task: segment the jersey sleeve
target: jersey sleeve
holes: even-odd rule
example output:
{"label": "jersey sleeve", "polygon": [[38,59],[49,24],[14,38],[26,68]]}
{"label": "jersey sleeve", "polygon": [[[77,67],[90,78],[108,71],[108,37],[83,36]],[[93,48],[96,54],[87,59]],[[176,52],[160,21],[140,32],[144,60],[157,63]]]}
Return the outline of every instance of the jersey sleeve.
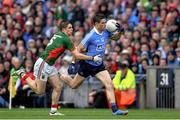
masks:
{"label": "jersey sleeve", "polygon": [[83,40],[82,39],[81,43],[84,47],[86,49],[90,41],[91,35],[92,34],[87,34]]}

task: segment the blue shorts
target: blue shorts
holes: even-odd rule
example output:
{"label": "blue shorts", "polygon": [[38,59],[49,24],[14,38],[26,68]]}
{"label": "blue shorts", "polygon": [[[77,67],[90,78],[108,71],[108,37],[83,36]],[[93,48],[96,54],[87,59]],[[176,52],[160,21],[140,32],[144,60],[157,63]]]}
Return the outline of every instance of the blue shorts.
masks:
{"label": "blue shorts", "polygon": [[78,72],[79,75],[84,77],[88,77],[89,75],[94,76],[98,73],[102,71],[106,70],[104,64],[102,64],[98,66],[94,66],[85,62],[84,60],[80,61],[79,62],[79,66],[80,64]]}

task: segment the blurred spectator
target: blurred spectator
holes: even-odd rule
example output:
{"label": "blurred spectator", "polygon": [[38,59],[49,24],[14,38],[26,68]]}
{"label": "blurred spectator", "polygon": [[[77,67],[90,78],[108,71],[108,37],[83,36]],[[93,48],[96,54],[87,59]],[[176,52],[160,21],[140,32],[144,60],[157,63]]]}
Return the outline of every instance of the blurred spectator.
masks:
{"label": "blurred spectator", "polygon": [[57,5],[56,7],[55,16],[55,17],[57,20],[62,19],[67,19],[68,14],[66,8],[67,7],[63,4],[63,0],[60,0]]}
{"label": "blurred spectator", "polygon": [[75,32],[73,41],[75,46],[79,45],[79,44],[83,38],[83,33],[79,31],[78,31],[76,32]]}
{"label": "blurred spectator", "polygon": [[[17,106],[19,106],[21,103],[19,101],[21,97],[19,97],[23,94],[19,94],[18,91],[20,87],[21,83],[19,78],[16,76],[10,76],[10,78],[8,86],[8,88],[9,92],[11,87],[9,86],[12,85],[12,102],[14,107]],[[13,71],[19,70],[21,66],[21,62],[19,58],[15,57],[13,57],[11,63],[13,66],[11,70],[10,69],[10,73],[15,72]]]}
{"label": "blurred spectator", "polygon": [[11,70],[11,65],[10,61],[4,61],[4,67],[7,73],[9,74],[10,68]]}
{"label": "blurred spectator", "polygon": [[166,59],[167,57],[165,50],[165,47],[169,45],[168,44],[165,38],[162,38],[160,42],[160,47],[157,49],[161,51],[161,58],[162,58]]}
{"label": "blurred spectator", "polygon": [[33,29],[33,25],[32,21],[26,21],[25,26],[25,31],[23,35],[23,39],[25,43],[26,49],[28,45],[28,41],[33,38],[33,34],[32,33]]}
{"label": "blurred spectator", "polygon": [[160,58],[160,66],[163,67],[167,66],[167,59],[165,58]]}
{"label": "blurred spectator", "polygon": [[107,69],[110,74],[112,74],[112,62],[111,64],[112,60],[110,56],[107,56],[104,61],[105,67]]}
{"label": "blurred spectator", "polygon": [[149,60],[147,58],[143,58],[145,59],[142,59],[141,64],[140,63],[138,70],[139,68],[139,74],[146,74],[147,68],[149,65]]}
{"label": "blurred spectator", "polygon": [[15,43],[18,41],[16,40],[22,40],[22,33],[20,29],[21,28],[16,28],[13,30],[12,37],[12,42]]}
{"label": "blurred spectator", "polygon": [[155,53],[152,57],[152,66],[159,66],[160,64],[160,56],[156,54]]}
{"label": "blurred spectator", "polygon": [[127,20],[129,25],[130,29],[133,29],[139,22],[139,18],[132,13],[132,8],[131,7],[127,7],[125,12],[123,16],[125,21],[126,20]]}
{"label": "blurred spectator", "polygon": [[138,65],[135,63],[133,63],[131,67],[131,69],[134,74],[138,74],[139,69],[138,71]]}
{"label": "blurred spectator", "polygon": [[105,89],[104,87],[100,89],[96,89],[95,91],[95,89],[90,92],[88,96],[88,102],[90,107],[95,108],[108,108],[107,101],[106,97],[107,98],[106,96]]}
{"label": "blurred spectator", "polygon": [[24,46],[20,46],[19,48],[18,46],[17,56],[21,63],[23,63],[23,62],[25,59],[26,54],[26,50]]}
{"label": "blurred spectator", "polygon": [[1,45],[3,48],[5,53],[10,47],[11,41],[8,37],[8,32],[6,30],[2,30],[1,32],[0,39]]}
{"label": "blurred spectator", "polygon": [[28,42],[28,50],[32,52],[32,54],[36,54],[37,52],[36,43],[34,39],[30,39]]}
{"label": "blurred spectator", "polygon": [[30,0],[23,0],[19,3],[22,5],[22,13],[26,15],[27,14],[28,14],[32,5],[30,2]]}
{"label": "blurred spectator", "polygon": [[8,101],[7,103],[9,95],[8,91],[7,87],[8,89],[8,85],[9,75],[8,71],[6,71],[4,65],[2,61],[0,61],[0,107],[8,107]]}
{"label": "blurred spectator", "polygon": [[179,67],[180,65],[180,47],[178,47],[177,49],[176,47],[176,52],[177,56],[176,60],[178,64]]}
{"label": "blurred spectator", "polygon": [[98,12],[105,15],[105,16],[109,16],[111,13],[108,9],[108,4],[105,2],[103,2],[103,3],[99,5],[99,11]]}
{"label": "blurred spectator", "polygon": [[51,36],[52,38],[53,26],[54,25],[53,20],[54,20],[53,13],[52,11],[48,11],[47,16],[46,24],[44,28],[43,29],[44,34],[45,32],[45,36],[50,38]]}
{"label": "blurred spectator", "polygon": [[152,39],[151,39],[149,44],[150,46],[150,53],[152,54],[157,50],[158,46],[158,42],[156,40]]}
{"label": "blurred spectator", "polygon": [[39,37],[45,36],[45,34],[43,32],[43,18],[39,17],[36,17],[34,23],[34,29],[33,34],[33,38],[37,39]]}
{"label": "blurred spectator", "polygon": [[135,100],[136,96],[136,87],[135,74],[128,68],[129,64],[127,60],[125,60],[119,63],[119,68],[115,75],[114,80],[113,78],[113,82],[115,90],[115,95],[117,106],[120,108],[125,108],[130,105],[132,105]]}
{"label": "blurred spectator", "polygon": [[173,51],[169,51],[167,54],[167,62],[168,66],[173,66],[174,67],[178,66],[178,63],[175,58],[176,56],[175,52]]}
{"label": "blurred spectator", "polygon": [[124,60],[128,60],[130,64],[132,63],[131,58],[131,57],[128,50],[127,49],[123,49],[125,50],[122,50],[121,55],[121,59]]}
{"label": "blurred spectator", "polygon": [[82,10],[81,6],[78,5],[75,1],[76,0],[72,0],[69,4],[68,8],[69,6],[68,19],[71,21],[69,22],[76,23],[74,22],[79,21],[81,25],[82,26],[85,20],[84,17],[85,19],[85,14],[83,8]]}

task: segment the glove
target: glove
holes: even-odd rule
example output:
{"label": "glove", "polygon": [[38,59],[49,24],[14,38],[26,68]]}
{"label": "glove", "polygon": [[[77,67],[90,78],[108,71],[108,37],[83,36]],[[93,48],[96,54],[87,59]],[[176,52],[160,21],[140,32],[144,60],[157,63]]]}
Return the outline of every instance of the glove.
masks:
{"label": "glove", "polygon": [[116,23],[117,31],[120,32],[124,32],[124,28],[118,23]]}
{"label": "glove", "polygon": [[97,56],[93,56],[93,61],[96,62],[101,62],[102,60],[101,56],[100,58],[101,55],[95,55]]}
{"label": "glove", "polygon": [[78,70],[78,69],[75,63],[71,63],[68,68],[68,74],[76,74]]}

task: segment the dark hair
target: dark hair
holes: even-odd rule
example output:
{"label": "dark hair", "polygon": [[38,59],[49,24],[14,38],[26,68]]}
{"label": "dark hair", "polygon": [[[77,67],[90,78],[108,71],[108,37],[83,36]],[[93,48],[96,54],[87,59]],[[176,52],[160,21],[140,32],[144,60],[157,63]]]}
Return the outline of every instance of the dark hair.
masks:
{"label": "dark hair", "polygon": [[141,60],[141,64],[144,60],[147,64],[148,66],[149,64],[149,60],[146,58],[145,58]]}
{"label": "dark hair", "polygon": [[93,21],[94,25],[97,21],[98,24],[101,20],[106,18],[105,15],[104,15],[100,13],[96,14],[93,18]]}
{"label": "dark hair", "polygon": [[124,69],[128,67],[127,65],[121,62],[118,64],[118,65],[120,69]]}
{"label": "dark hair", "polygon": [[[160,63],[160,56],[156,54],[155,53],[152,57],[152,65],[159,65]],[[154,59],[157,58],[158,59],[158,63],[156,64],[154,63]]]}
{"label": "dark hair", "polygon": [[62,32],[62,29],[66,28],[68,25],[69,23],[70,25],[70,22],[66,20],[62,20],[59,26],[59,28]]}
{"label": "dark hair", "polygon": [[160,56],[156,54],[155,53],[152,57],[152,61],[155,57],[156,58],[160,60]]}

